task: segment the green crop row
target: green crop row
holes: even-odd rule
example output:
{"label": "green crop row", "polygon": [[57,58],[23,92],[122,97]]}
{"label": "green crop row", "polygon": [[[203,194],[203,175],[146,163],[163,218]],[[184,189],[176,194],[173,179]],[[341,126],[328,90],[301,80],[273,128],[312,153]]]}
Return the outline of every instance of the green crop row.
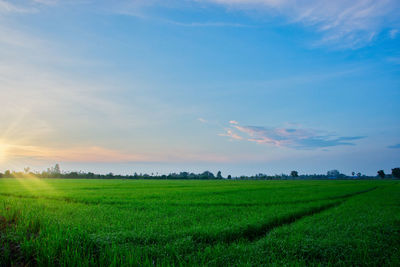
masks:
{"label": "green crop row", "polygon": [[1,179],[0,184],[0,261],[3,266],[16,265],[64,266],[177,265],[247,265],[251,266],[268,265],[395,265],[399,263],[400,187],[396,182],[380,181],[174,181],[78,180],[53,180]]}

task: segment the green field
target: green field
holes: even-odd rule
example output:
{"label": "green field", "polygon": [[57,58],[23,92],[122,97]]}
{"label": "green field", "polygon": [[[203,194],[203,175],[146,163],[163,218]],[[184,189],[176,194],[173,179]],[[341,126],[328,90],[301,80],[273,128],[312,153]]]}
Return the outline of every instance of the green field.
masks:
{"label": "green field", "polygon": [[223,181],[99,180],[25,179],[0,179],[0,261],[3,266],[17,265],[62,266],[103,266],[138,265],[165,266],[169,265],[250,266],[314,265],[331,266],[367,265],[372,266],[400,266],[400,183],[395,181]]}

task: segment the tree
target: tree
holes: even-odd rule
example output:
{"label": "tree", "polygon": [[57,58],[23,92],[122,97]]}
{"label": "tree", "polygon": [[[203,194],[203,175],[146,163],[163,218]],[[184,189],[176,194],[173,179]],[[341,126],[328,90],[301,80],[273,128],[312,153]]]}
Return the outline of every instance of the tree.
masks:
{"label": "tree", "polygon": [[231,175],[229,175],[228,174],[227,179],[231,179]]}
{"label": "tree", "polygon": [[400,168],[396,168],[392,169],[392,176],[396,178],[400,178]]}
{"label": "tree", "polygon": [[24,170],[25,173],[29,173],[30,169],[30,167],[25,167]]}
{"label": "tree", "polygon": [[338,178],[340,174],[341,173],[337,170],[331,170],[327,172],[327,176],[329,177]]}
{"label": "tree", "polygon": [[53,173],[56,174],[60,174],[61,172],[59,164],[58,163],[56,164],[55,165],[53,169]]}
{"label": "tree", "polygon": [[217,179],[222,179],[223,178],[221,172],[222,171],[218,171],[217,175]]}
{"label": "tree", "polygon": [[61,172],[59,164],[58,163],[53,167],[51,167],[47,169],[47,175],[49,178],[52,177],[56,177],[60,176]]}
{"label": "tree", "polygon": [[291,176],[294,177],[298,177],[298,172],[296,171],[291,171]]}
{"label": "tree", "polygon": [[213,173],[209,171],[206,171],[201,174],[200,175],[200,179],[211,179],[215,178]]}
{"label": "tree", "polygon": [[189,173],[187,172],[181,172],[179,176],[183,179],[187,179],[189,175]]}
{"label": "tree", "polygon": [[384,170],[379,170],[377,173],[379,177],[383,179],[384,177],[385,179],[385,175]]}
{"label": "tree", "polygon": [[359,178],[360,178],[362,174],[359,172],[357,174],[358,179]]}
{"label": "tree", "polygon": [[353,178],[355,176],[355,172],[353,170],[352,174]]}

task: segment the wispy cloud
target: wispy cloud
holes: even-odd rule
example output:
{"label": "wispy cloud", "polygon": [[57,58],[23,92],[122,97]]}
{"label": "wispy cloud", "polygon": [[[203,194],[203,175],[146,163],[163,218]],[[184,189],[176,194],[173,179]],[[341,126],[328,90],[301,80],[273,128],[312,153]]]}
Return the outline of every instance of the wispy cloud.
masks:
{"label": "wispy cloud", "polygon": [[33,0],[33,2],[45,5],[54,5],[58,3],[60,1],[56,0]]}
{"label": "wispy cloud", "polygon": [[20,161],[24,161],[61,162],[100,163],[105,163],[152,162],[162,162],[166,163],[181,162],[227,162],[233,159],[223,155],[212,153],[181,151],[183,150],[158,153],[136,153],[107,148],[100,146],[85,146],[63,147],[57,147],[15,144],[4,143],[0,142],[0,161],[7,160],[7,162]]}
{"label": "wispy cloud", "polygon": [[188,27],[252,27],[249,25],[237,23],[223,22],[215,22],[210,21],[200,22],[182,22],[170,20],[165,20],[165,19],[161,21],[163,22],[167,22],[167,23],[179,26]]}
{"label": "wispy cloud", "polygon": [[[160,121],[159,116],[167,116],[169,110],[166,105],[162,112],[148,112],[147,107],[155,106],[152,101],[156,101],[155,96],[150,100],[138,95],[135,99],[135,105],[128,104],[119,98],[109,98],[111,94],[123,89],[108,86],[104,83],[71,74],[65,75],[59,67],[68,68],[72,66],[99,66],[95,62],[62,52],[56,42],[36,37],[15,27],[1,25],[0,30],[4,35],[0,33],[0,57],[4,63],[0,65],[0,97],[2,101],[2,110],[0,114],[0,145],[11,144],[15,152],[21,155],[38,152],[38,157],[51,159],[51,155],[62,159],[62,152],[75,153],[78,158],[96,159],[94,156],[98,151],[101,159],[104,154],[112,155],[116,159],[135,159],[136,153],[120,154],[99,150],[98,147],[116,147],[115,143],[119,143],[119,147],[126,147],[127,140],[134,140],[132,132],[137,127],[144,124],[148,125],[154,121]],[[60,142],[65,146],[75,147],[74,151],[66,149],[56,149],[50,148]],[[134,148],[133,141],[129,145]],[[147,120],[142,118],[146,116]]]}
{"label": "wispy cloud", "polygon": [[394,145],[388,146],[388,148],[395,149],[400,149],[400,144],[396,144]]}
{"label": "wispy cloud", "polygon": [[264,12],[268,16],[284,16],[289,23],[300,23],[306,26],[314,29],[318,32],[322,33],[323,37],[319,43],[330,43],[338,46],[350,48],[356,48],[370,43],[380,31],[387,27],[392,23],[399,23],[400,13],[400,2],[395,0],[357,0],[353,1],[339,0],[334,1],[324,0],[312,0],[308,1],[290,0],[207,0],[210,2],[225,6],[231,9],[250,10],[254,10],[258,12]]}
{"label": "wispy cloud", "polygon": [[391,39],[395,39],[398,34],[399,31],[397,29],[393,29],[389,31],[389,35]]}
{"label": "wispy cloud", "polygon": [[122,5],[112,9],[114,13],[135,17],[142,20],[152,21],[158,23],[163,24],[167,24],[184,27],[218,27],[216,28],[223,27],[244,28],[251,27],[255,27],[252,25],[245,24],[234,22],[213,20],[203,21],[200,20],[198,21],[181,21],[154,15],[149,14],[144,10],[150,6],[156,5],[156,2],[152,3],[142,4],[140,0],[137,2],[131,3],[128,5]]}
{"label": "wispy cloud", "polygon": [[231,138],[231,139],[240,140],[245,139],[241,136],[240,136],[234,132],[230,129],[226,129],[226,132],[224,133],[217,134],[220,136],[225,136]]}
{"label": "wispy cloud", "polygon": [[208,121],[206,119],[202,118],[198,118],[198,122],[199,121],[202,123],[207,123]]}
{"label": "wispy cloud", "polygon": [[[147,11],[154,7],[185,10],[186,7],[202,7],[212,5],[218,5],[230,9],[243,10],[247,12],[252,11],[263,14],[266,18],[277,17],[283,17],[287,23],[296,23],[312,29],[323,36],[314,45],[332,44],[336,47],[347,48],[358,48],[366,45],[374,40],[384,29],[393,28],[389,33],[390,38],[394,39],[398,33],[397,28],[400,22],[400,2],[396,0],[356,0],[352,1],[340,0],[333,1],[325,0],[310,0],[306,1],[296,0],[216,0],[167,1],[153,0],[146,1],[140,0],[138,1],[115,1],[111,4],[106,2],[96,3],[96,8],[104,9],[109,12],[133,16],[143,19],[185,27],[252,27],[254,26],[231,21],[220,21],[211,19],[206,21],[181,21],[157,15]],[[53,6],[57,4],[65,5],[67,1],[45,0],[22,1],[19,6],[10,1],[0,0],[0,13],[12,13],[35,12],[42,6]],[[68,2],[68,5],[87,3],[92,1],[76,1]]]}
{"label": "wispy cloud", "polygon": [[252,142],[280,147],[288,147],[296,149],[309,149],[324,148],[345,145],[356,145],[353,141],[365,138],[362,136],[337,136],[306,128],[276,128],[257,126],[242,126],[236,123],[231,123],[231,127],[225,129],[226,133],[218,135],[222,136],[226,136],[236,140],[246,140]]}
{"label": "wispy cloud", "polygon": [[393,56],[395,57],[390,57],[386,58],[387,61],[393,64],[400,64],[400,56]]}
{"label": "wispy cloud", "polygon": [[32,13],[37,11],[38,10],[31,6],[27,7],[20,6],[15,4],[15,3],[8,1],[0,0],[0,14],[3,13]]}
{"label": "wispy cloud", "polygon": [[28,158],[36,160],[68,162],[140,162],[149,161],[154,158],[147,155],[124,153],[119,151],[97,146],[82,147],[64,148],[57,148],[22,145],[8,145],[6,148],[6,154],[9,159]]}
{"label": "wispy cloud", "polygon": [[40,12],[42,8],[47,7],[63,6],[74,5],[81,5],[93,3],[100,5],[99,0],[98,2],[91,0],[71,0],[67,1],[53,0],[21,0],[17,1],[11,0],[0,0],[0,14],[26,13],[36,13]]}

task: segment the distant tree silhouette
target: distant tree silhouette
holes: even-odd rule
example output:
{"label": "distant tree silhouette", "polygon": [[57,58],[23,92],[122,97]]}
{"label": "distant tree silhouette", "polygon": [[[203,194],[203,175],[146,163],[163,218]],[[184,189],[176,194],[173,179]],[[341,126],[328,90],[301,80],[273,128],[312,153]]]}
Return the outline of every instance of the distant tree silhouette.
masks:
{"label": "distant tree silhouette", "polygon": [[60,174],[61,172],[59,164],[58,163],[56,164],[55,165],[53,169],[54,173],[56,174]]}
{"label": "distant tree silhouette", "polygon": [[341,173],[337,170],[331,170],[327,172],[327,176],[329,177],[333,177],[337,178],[340,174]]}
{"label": "distant tree silhouette", "polygon": [[383,179],[384,177],[385,179],[385,175],[384,170],[379,170],[377,173],[379,177]]}
{"label": "distant tree silhouette", "polygon": [[200,179],[211,179],[215,178],[214,174],[213,173],[209,171],[206,171],[201,174],[200,175]]}
{"label": "distant tree silhouette", "polygon": [[58,163],[53,167],[48,168],[46,173],[42,173],[49,178],[59,177],[61,176],[61,172],[59,164]]}
{"label": "distant tree silhouette", "polygon": [[352,175],[353,176],[355,176],[355,172],[353,170]]}
{"label": "distant tree silhouette", "polygon": [[396,178],[400,178],[400,168],[396,168],[392,169],[392,176]]}
{"label": "distant tree silhouette", "polygon": [[[134,172],[134,174],[128,175],[123,175],[110,173],[106,174],[98,174],[91,172],[76,171],[66,172],[61,172],[59,164],[56,165],[47,169],[47,171],[35,172],[30,171],[30,168],[24,168],[24,171],[12,171],[8,170],[3,174],[0,173],[0,178],[27,178],[33,176],[40,178],[54,178],[77,179],[162,179],[166,180],[175,179],[189,180],[210,179],[208,180],[217,179],[223,179],[221,171],[219,171],[215,177],[211,171],[205,171],[201,173],[184,172],[164,174],[152,173],[150,174]],[[300,177],[298,178],[307,180],[311,179],[316,180],[331,178],[348,179],[351,178],[341,173],[337,170],[330,170],[326,175],[322,174],[305,174],[299,175],[297,171],[293,171],[289,174],[293,177]],[[286,180],[290,176],[283,174],[268,175],[266,174],[261,173],[249,176],[245,175],[238,177],[234,177],[234,179],[251,180]],[[400,168],[394,168],[392,171],[392,177],[400,178]],[[360,178],[366,176],[359,173],[357,174]],[[227,175],[227,179],[233,179],[231,175]],[[369,178],[378,178],[376,176]]]}

